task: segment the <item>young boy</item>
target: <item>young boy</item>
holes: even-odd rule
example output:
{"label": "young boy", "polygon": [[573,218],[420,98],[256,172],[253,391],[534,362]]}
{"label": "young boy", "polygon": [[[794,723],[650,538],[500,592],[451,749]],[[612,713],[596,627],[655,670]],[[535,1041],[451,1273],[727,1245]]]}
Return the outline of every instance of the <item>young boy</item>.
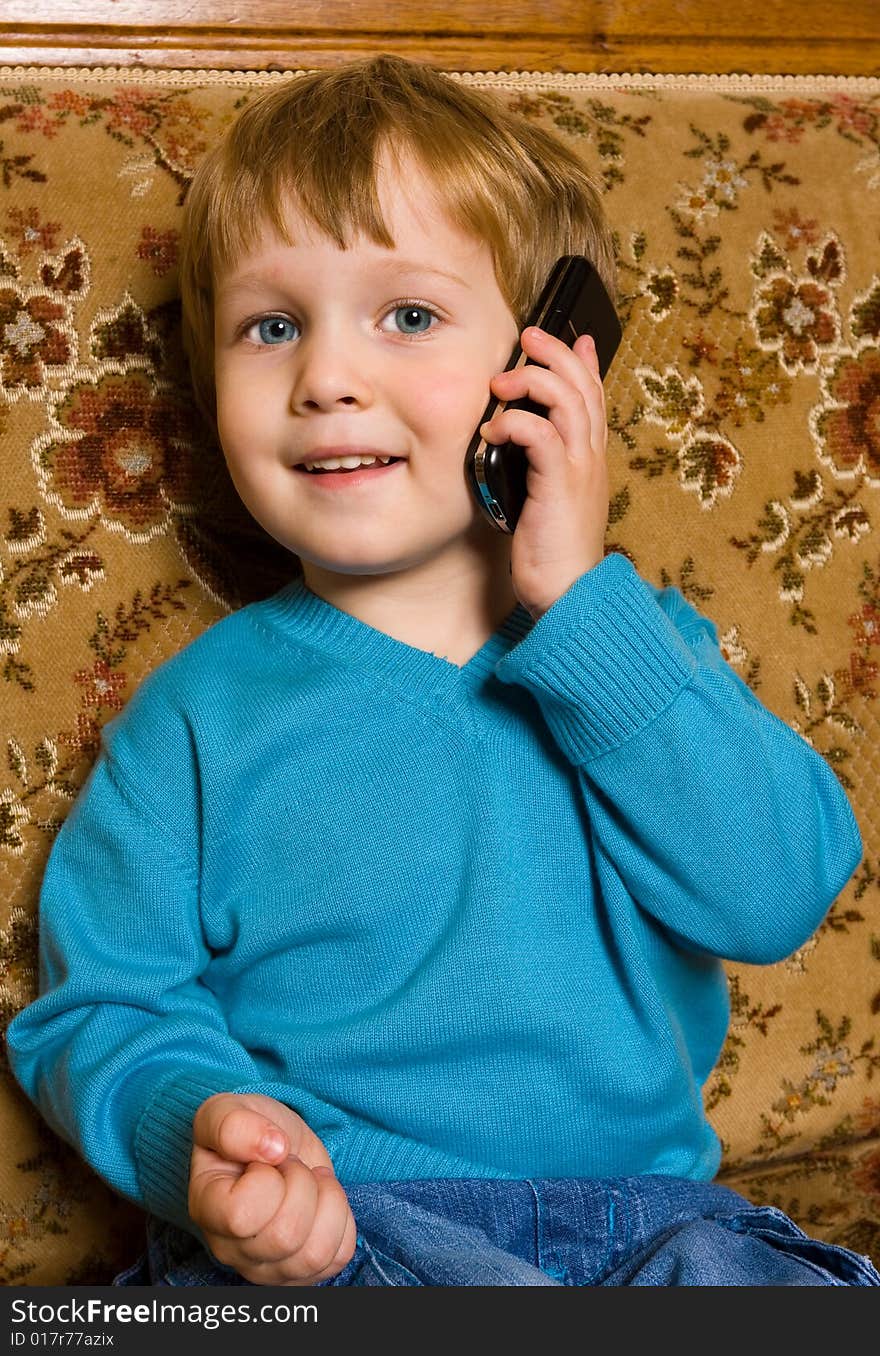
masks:
{"label": "young boy", "polygon": [[[105,732],[104,751],[52,850],[41,899],[42,995],[10,1024],[9,1047],[16,1075],[48,1120],[110,1184],[157,1216],[150,1262],[120,1284],[880,1284],[867,1258],[808,1239],[785,1217],[711,1183],[721,1154],[699,1096],[724,1040],[729,1011],[721,958],[763,964],[787,956],[810,936],[860,860],[861,840],[845,794],[820,755],[761,705],[721,658],[714,628],[673,589],[653,589],[622,555],[602,556],[608,506],[605,410],[593,344],[525,330],[521,344],[536,364],[503,372],[543,278],[561,253],[587,253],[612,288],[612,250],[596,190],[568,147],[484,96],[420,65],[386,56],[287,81],[252,102],[196,175],[187,202],[181,283],[193,380],[246,508],[292,555],[291,583],[274,597],[230,615],[154,673]],[[505,409],[482,432],[527,448],[528,498],[512,538],[483,519],[464,477],[464,454],[490,395],[533,398],[548,415]]]}

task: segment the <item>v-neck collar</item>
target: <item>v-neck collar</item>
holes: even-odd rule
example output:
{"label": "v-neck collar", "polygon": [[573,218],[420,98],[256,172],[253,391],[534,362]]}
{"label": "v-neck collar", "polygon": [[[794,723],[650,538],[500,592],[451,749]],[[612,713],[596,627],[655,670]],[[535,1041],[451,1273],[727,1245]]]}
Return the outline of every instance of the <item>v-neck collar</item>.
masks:
{"label": "v-neck collar", "polygon": [[487,640],[463,666],[401,641],[336,607],[308,589],[303,579],[299,577],[258,606],[265,618],[291,638],[329,655],[345,665],[365,671],[374,679],[381,678],[403,691],[409,699],[433,702],[442,697],[451,698],[457,691],[466,702],[469,695],[493,677],[497,662],[532,629],[535,621],[521,604],[517,604]]}

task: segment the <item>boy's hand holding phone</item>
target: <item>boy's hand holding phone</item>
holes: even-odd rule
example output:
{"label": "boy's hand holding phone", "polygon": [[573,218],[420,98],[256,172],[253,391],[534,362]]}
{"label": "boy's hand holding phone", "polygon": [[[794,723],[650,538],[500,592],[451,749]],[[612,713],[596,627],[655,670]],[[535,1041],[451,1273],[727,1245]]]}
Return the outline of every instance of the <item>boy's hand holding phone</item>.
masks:
{"label": "boy's hand holding phone", "polygon": [[465,475],[477,504],[496,529],[512,534],[511,576],[517,598],[536,620],[584,573],[603,560],[609,500],[606,460],[607,429],[602,381],[622,339],[621,323],[599,272],[585,255],[561,255],[552,267],[505,370],[490,382],[491,398],[465,456]]}
{"label": "boy's hand holding phone", "polygon": [[299,1115],[279,1101],[262,1095],[221,1093],[203,1101],[194,1118],[188,1208],[216,1259],[257,1285],[311,1286],[340,1272],[354,1253],[357,1229],[344,1191],[337,1179],[324,1146]]}
{"label": "boy's hand holding phone", "polygon": [[546,418],[524,409],[505,408],[480,427],[479,433],[489,444],[515,443],[525,450],[528,463],[526,474],[527,495],[513,533],[510,576],[518,600],[536,620],[584,573],[602,561],[609,506],[609,488],[606,456],[607,434],[604,395],[594,339],[589,335],[580,335],[572,347],[545,331],[528,326],[521,334],[521,348],[532,361],[498,374],[490,384],[493,395],[506,402],[526,397],[547,408]]}

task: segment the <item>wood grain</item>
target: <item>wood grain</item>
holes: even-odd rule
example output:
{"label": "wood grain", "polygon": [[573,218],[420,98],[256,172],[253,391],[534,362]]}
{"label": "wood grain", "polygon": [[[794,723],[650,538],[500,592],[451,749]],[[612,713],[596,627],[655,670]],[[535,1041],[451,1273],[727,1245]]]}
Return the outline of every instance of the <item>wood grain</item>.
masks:
{"label": "wood grain", "polygon": [[526,0],[487,7],[484,0],[440,5],[408,0],[363,0],[207,0],[0,0],[0,64],[153,66],[234,69],[283,69],[326,66],[373,51],[390,50],[452,70],[495,70],[861,74],[880,75],[880,3],[876,0],[804,0],[797,4],[768,0],[744,0],[725,6],[689,0]]}

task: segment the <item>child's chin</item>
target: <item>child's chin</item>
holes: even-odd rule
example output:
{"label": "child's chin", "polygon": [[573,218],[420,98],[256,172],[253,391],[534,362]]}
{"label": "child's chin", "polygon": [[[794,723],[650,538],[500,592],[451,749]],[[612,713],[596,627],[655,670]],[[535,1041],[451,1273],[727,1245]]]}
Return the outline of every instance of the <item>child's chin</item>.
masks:
{"label": "child's chin", "polygon": [[367,554],[358,557],[326,555],[300,555],[304,568],[304,573],[308,576],[310,565],[313,570],[348,577],[366,577],[392,574],[407,568],[407,563],[394,559],[387,550],[372,556]]}

